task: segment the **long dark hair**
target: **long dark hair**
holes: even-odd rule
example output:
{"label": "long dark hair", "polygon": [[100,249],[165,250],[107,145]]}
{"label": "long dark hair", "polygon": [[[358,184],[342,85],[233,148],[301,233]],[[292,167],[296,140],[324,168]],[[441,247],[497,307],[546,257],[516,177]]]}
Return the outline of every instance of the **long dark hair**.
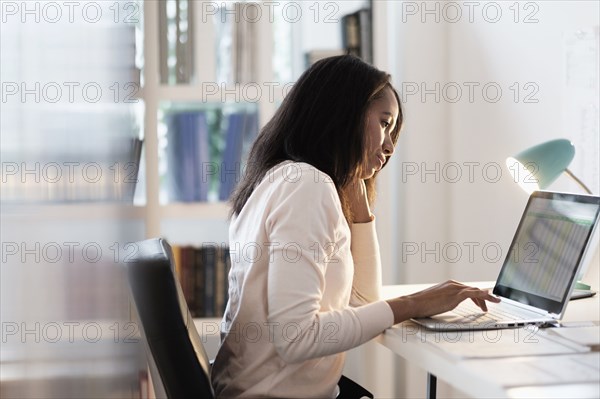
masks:
{"label": "long dark hair", "polygon": [[[365,146],[366,113],[371,102],[380,97],[385,87],[391,87],[399,106],[399,116],[394,130],[391,134],[393,142],[397,142],[403,118],[399,96],[390,83],[390,75],[349,54],[321,59],[303,73],[287,95],[273,117],[262,129],[251,149],[244,175],[231,197],[232,215],[239,214],[255,188],[271,168],[283,161],[288,160],[308,163],[328,175],[333,181],[340,197],[345,216],[350,222],[351,214],[342,190],[355,177],[363,161]],[[368,195],[371,203],[374,199],[374,177],[366,181]]]}

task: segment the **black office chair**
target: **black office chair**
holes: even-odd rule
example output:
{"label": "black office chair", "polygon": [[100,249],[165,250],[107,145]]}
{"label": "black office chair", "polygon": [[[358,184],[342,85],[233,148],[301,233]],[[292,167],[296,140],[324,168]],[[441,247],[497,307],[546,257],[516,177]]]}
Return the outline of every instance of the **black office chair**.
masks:
{"label": "black office chair", "polygon": [[[157,398],[214,398],[214,392],[210,382],[210,363],[199,337],[176,275],[171,247],[164,239],[150,239],[136,243],[136,253],[125,263],[128,273],[129,282],[141,324],[140,329],[146,348],[152,380]],[[373,398],[372,394],[350,379],[343,376],[339,383],[340,391],[338,398]]]}
{"label": "black office chair", "polygon": [[214,394],[210,381],[210,364],[194,324],[193,319],[185,301],[182,290],[174,272],[174,264],[171,247],[164,239],[152,239],[138,242],[135,255],[125,263],[128,273],[129,282],[141,324],[140,328],[147,352],[151,376],[157,398],[214,398]]}

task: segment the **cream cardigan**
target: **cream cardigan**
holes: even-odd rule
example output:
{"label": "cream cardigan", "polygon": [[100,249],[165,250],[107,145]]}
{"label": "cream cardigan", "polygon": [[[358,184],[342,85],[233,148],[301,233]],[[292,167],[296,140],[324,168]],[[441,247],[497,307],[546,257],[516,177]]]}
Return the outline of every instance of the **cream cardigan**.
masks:
{"label": "cream cardigan", "polygon": [[242,210],[231,222],[229,236],[232,265],[229,277],[229,300],[221,328],[222,342],[212,370],[212,382],[218,397],[316,397],[320,398],[335,397],[344,362],[344,351],[365,343],[393,324],[393,314],[388,304],[380,300],[381,272],[379,250],[374,221],[348,227],[335,186],[328,176],[309,164],[286,161],[273,168],[255,189]]}

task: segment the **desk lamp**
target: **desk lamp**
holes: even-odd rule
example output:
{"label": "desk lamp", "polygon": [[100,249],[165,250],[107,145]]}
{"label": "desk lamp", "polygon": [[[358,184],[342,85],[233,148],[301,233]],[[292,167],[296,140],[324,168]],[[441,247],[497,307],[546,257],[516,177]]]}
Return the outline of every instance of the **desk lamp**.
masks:
{"label": "desk lamp", "polygon": [[[567,168],[574,157],[575,151],[574,145],[568,139],[555,139],[534,146],[523,151],[512,157],[506,158],[506,165],[515,180],[526,192],[530,193],[537,190],[542,190],[548,187],[552,183],[564,172],[569,176],[588,194],[592,194],[590,189]],[[578,281],[575,288],[584,291],[591,292],[591,287]]]}
{"label": "desk lamp", "polygon": [[506,164],[513,177],[526,192],[530,193],[537,190],[545,189],[559,177],[564,172],[578,183],[586,193],[592,194],[590,189],[567,168],[574,157],[575,151],[574,145],[568,139],[556,139],[536,145],[523,151],[512,157],[506,158]]}

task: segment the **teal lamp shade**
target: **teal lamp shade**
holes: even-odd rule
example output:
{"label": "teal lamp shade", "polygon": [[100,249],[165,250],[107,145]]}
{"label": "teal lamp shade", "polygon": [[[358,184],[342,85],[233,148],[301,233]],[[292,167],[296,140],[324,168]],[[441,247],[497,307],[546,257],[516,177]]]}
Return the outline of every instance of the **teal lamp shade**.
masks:
{"label": "teal lamp shade", "polygon": [[574,145],[568,139],[556,139],[534,146],[523,151],[512,157],[507,158],[506,164],[514,179],[526,192],[530,193],[536,190],[545,189],[561,175],[567,168],[574,157],[575,151]]}

